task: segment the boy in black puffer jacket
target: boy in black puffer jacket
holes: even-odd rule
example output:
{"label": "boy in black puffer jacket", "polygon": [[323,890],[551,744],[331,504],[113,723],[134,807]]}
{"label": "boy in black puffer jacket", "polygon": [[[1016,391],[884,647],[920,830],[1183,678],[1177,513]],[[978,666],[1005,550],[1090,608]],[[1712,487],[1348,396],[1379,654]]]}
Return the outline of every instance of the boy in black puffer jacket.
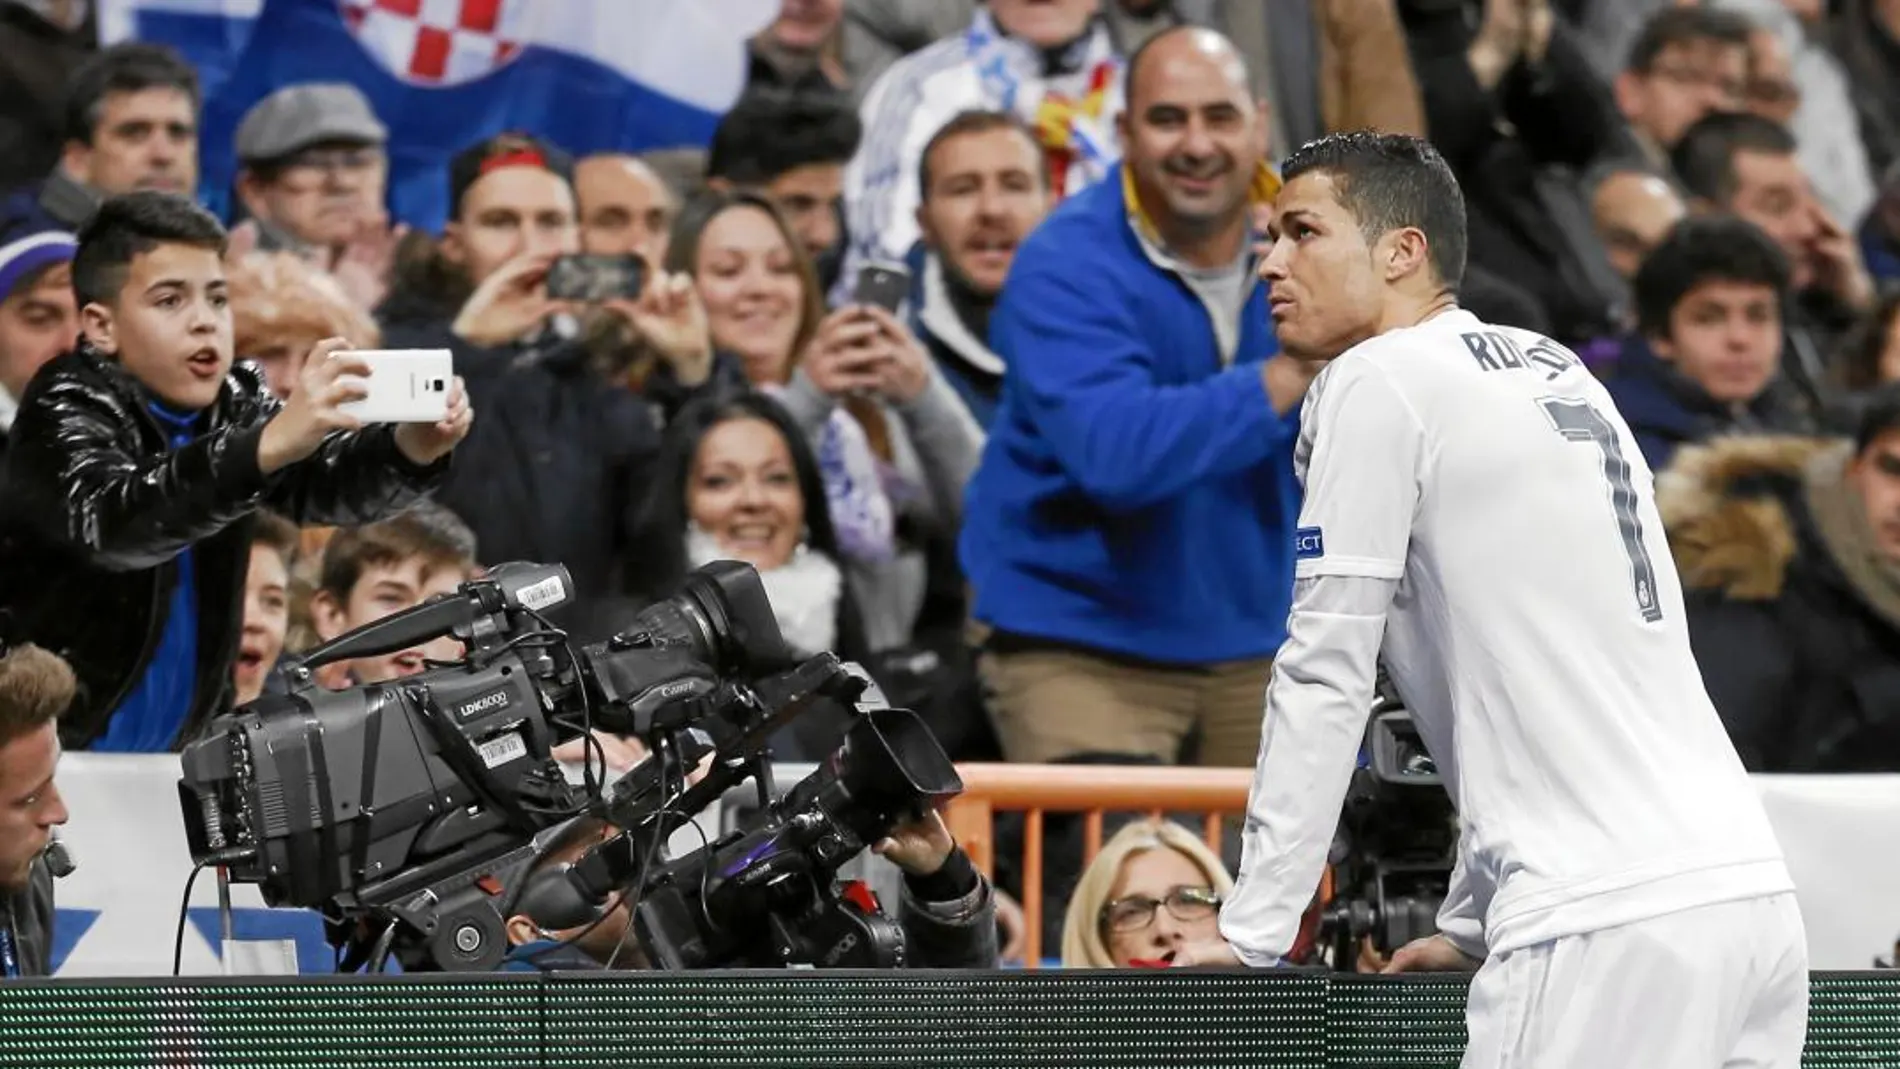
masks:
{"label": "boy in black puffer jacket", "polygon": [[224,229],[209,215],[181,197],[143,191],[109,200],[81,233],[72,274],[84,332],[77,351],[55,359],[31,382],[12,430],[4,501],[0,501],[0,607],[10,611],[24,636],[65,656],[77,673],[81,691],[59,732],[67,748],[151,752],[175,748],[229,702],[253,515],[265,506],[303,524],[364,523],[404,508],[438,481],[473,418],[457,381],[443,423],[361,427],[339,407],[364,396],[368,367],[335,338],[315,346],[291,401],[278,403],[254,365],[233,366],[233,335],[223,270]]}

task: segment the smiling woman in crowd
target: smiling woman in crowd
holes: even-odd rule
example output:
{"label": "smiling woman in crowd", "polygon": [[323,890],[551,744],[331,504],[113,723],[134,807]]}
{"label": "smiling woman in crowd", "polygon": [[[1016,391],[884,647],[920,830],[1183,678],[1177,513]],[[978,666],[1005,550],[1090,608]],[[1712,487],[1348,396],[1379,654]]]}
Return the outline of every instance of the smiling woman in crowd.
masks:
{"label": "smiling woman in crowd", "polygon": [[[780,405],[764,394],[748,393],[724,401],[699,401],[685,408],[668,428],[637,557],[648,600],[673,594],[689,571],[716,560],[740,560],[757,568],[784,638],[795,653],[802,656],[831,652],[851,661],[864,656],[862,633],[845,574],[816,459],[799,428]],[[790,749],[814,758],[828,752],[842,735],[842,723],[821,724],[815,712],[795,721]]]}
{"label": "smiling woman in crowd", "polygon": [[905,326],[885,309],[853,305],[825,314],[814,271],[780,210],[765,198],[745,193],[713,193],[696,200],[682,213],[670,243],[667,267],[695,279],[715,349],[738,356],[752,385],[774,395],[813,447],[842,565],[852,577],[869,649],[882,651],[907,644],[927,596],[928,572],[920,546],[930,532],[955,530],[964,486],[979,457],[983,437],[972,416]]}

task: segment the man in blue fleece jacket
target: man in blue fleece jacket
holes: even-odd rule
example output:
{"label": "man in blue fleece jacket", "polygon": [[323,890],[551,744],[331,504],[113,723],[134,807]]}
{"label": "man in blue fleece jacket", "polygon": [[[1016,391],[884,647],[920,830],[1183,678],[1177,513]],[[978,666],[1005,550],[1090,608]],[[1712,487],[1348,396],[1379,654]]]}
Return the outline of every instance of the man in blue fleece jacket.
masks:
{"label": "man in blue fleece jacket", "polygon": [[1249,766],[1256,758],[1270,658],[1285,636],[1299,495],[1291,468],[1299,405],[1317,367],[1279,353],[1253,267],[1253,207],[1272,198],[1279,182],[1266,167],[1266,108],[1248,97],[1247,73],[1230,43],[1212,31],[1183,28],[1155,37],[1131,58],[1122,131],[1126,161],[1107,180],[1066,201],[1019,249],[991,325],[991,342],[1010,370],[982,464],[969,489],[961,554],[975,592],[975,617],[988,631],[980,666],[1005,754],[1012,761],[1048,761],[1084,753],[1148,755],[1175,763],[1192,734],[1202,764]]}

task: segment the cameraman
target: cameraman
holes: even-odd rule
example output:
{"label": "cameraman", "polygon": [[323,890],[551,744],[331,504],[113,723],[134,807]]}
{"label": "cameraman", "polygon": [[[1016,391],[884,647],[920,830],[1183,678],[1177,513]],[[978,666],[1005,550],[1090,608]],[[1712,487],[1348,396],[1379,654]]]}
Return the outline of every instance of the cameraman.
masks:
{"label": "cameraman", "polygon": [[10,648],[0,639],[0,975],[8,978],[44,976],[49,973],[53,914],[53,876],[43,858],[54,827],[65,823],[69,815],[53,780],[61,749],[55,722],[71,703],[77,686],[73,671],[61,658],[37,646],[25,644]]}
{"label": "cameraman", "polygon": [[[938,812],[931,810],[871,847],[905,872],[898,919],[906,939],[908,965],[920,968],[995,968],[999,954],[992,887],[956,843]],[[548,932],[523,913],[508,918],[507,933],[514,948],[501,965],[502,971],[522,971],[601,968],[611,960],[616,967],[649,968],[623,898],[616,893],[608,915],[583,934],[582,928]],[[586,850],[616,830],[593,817],[581,817],[562,831],[536,871],[578,859]]]}

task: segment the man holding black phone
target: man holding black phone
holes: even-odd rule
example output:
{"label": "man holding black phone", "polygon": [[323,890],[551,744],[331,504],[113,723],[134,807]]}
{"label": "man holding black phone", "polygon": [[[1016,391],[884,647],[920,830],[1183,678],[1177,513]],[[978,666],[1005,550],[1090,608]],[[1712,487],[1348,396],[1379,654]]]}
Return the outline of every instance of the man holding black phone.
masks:
{"label": "man holding black phone", "polygon": [[706,381],[713,362],[702,313],[687,281],[658,274],[638,257],[583,257],[569,161],[557,150],[525,135],[503,134],[466,149],[450,163],[450,217],[433,258],[400,271],[378,315],[388,348],[449,349],[477,407],[484,413],[438,499],[472,527],[486,561],[555,560],[568,567],[583,598],[562,622],[580,639],[609,635],[625,583],[619,574],[659,440],[658,428],[644,398],[626,386],[615,363],[628,332],[609,329],[617,319],[660,355],[666,378],[687,391]]}

